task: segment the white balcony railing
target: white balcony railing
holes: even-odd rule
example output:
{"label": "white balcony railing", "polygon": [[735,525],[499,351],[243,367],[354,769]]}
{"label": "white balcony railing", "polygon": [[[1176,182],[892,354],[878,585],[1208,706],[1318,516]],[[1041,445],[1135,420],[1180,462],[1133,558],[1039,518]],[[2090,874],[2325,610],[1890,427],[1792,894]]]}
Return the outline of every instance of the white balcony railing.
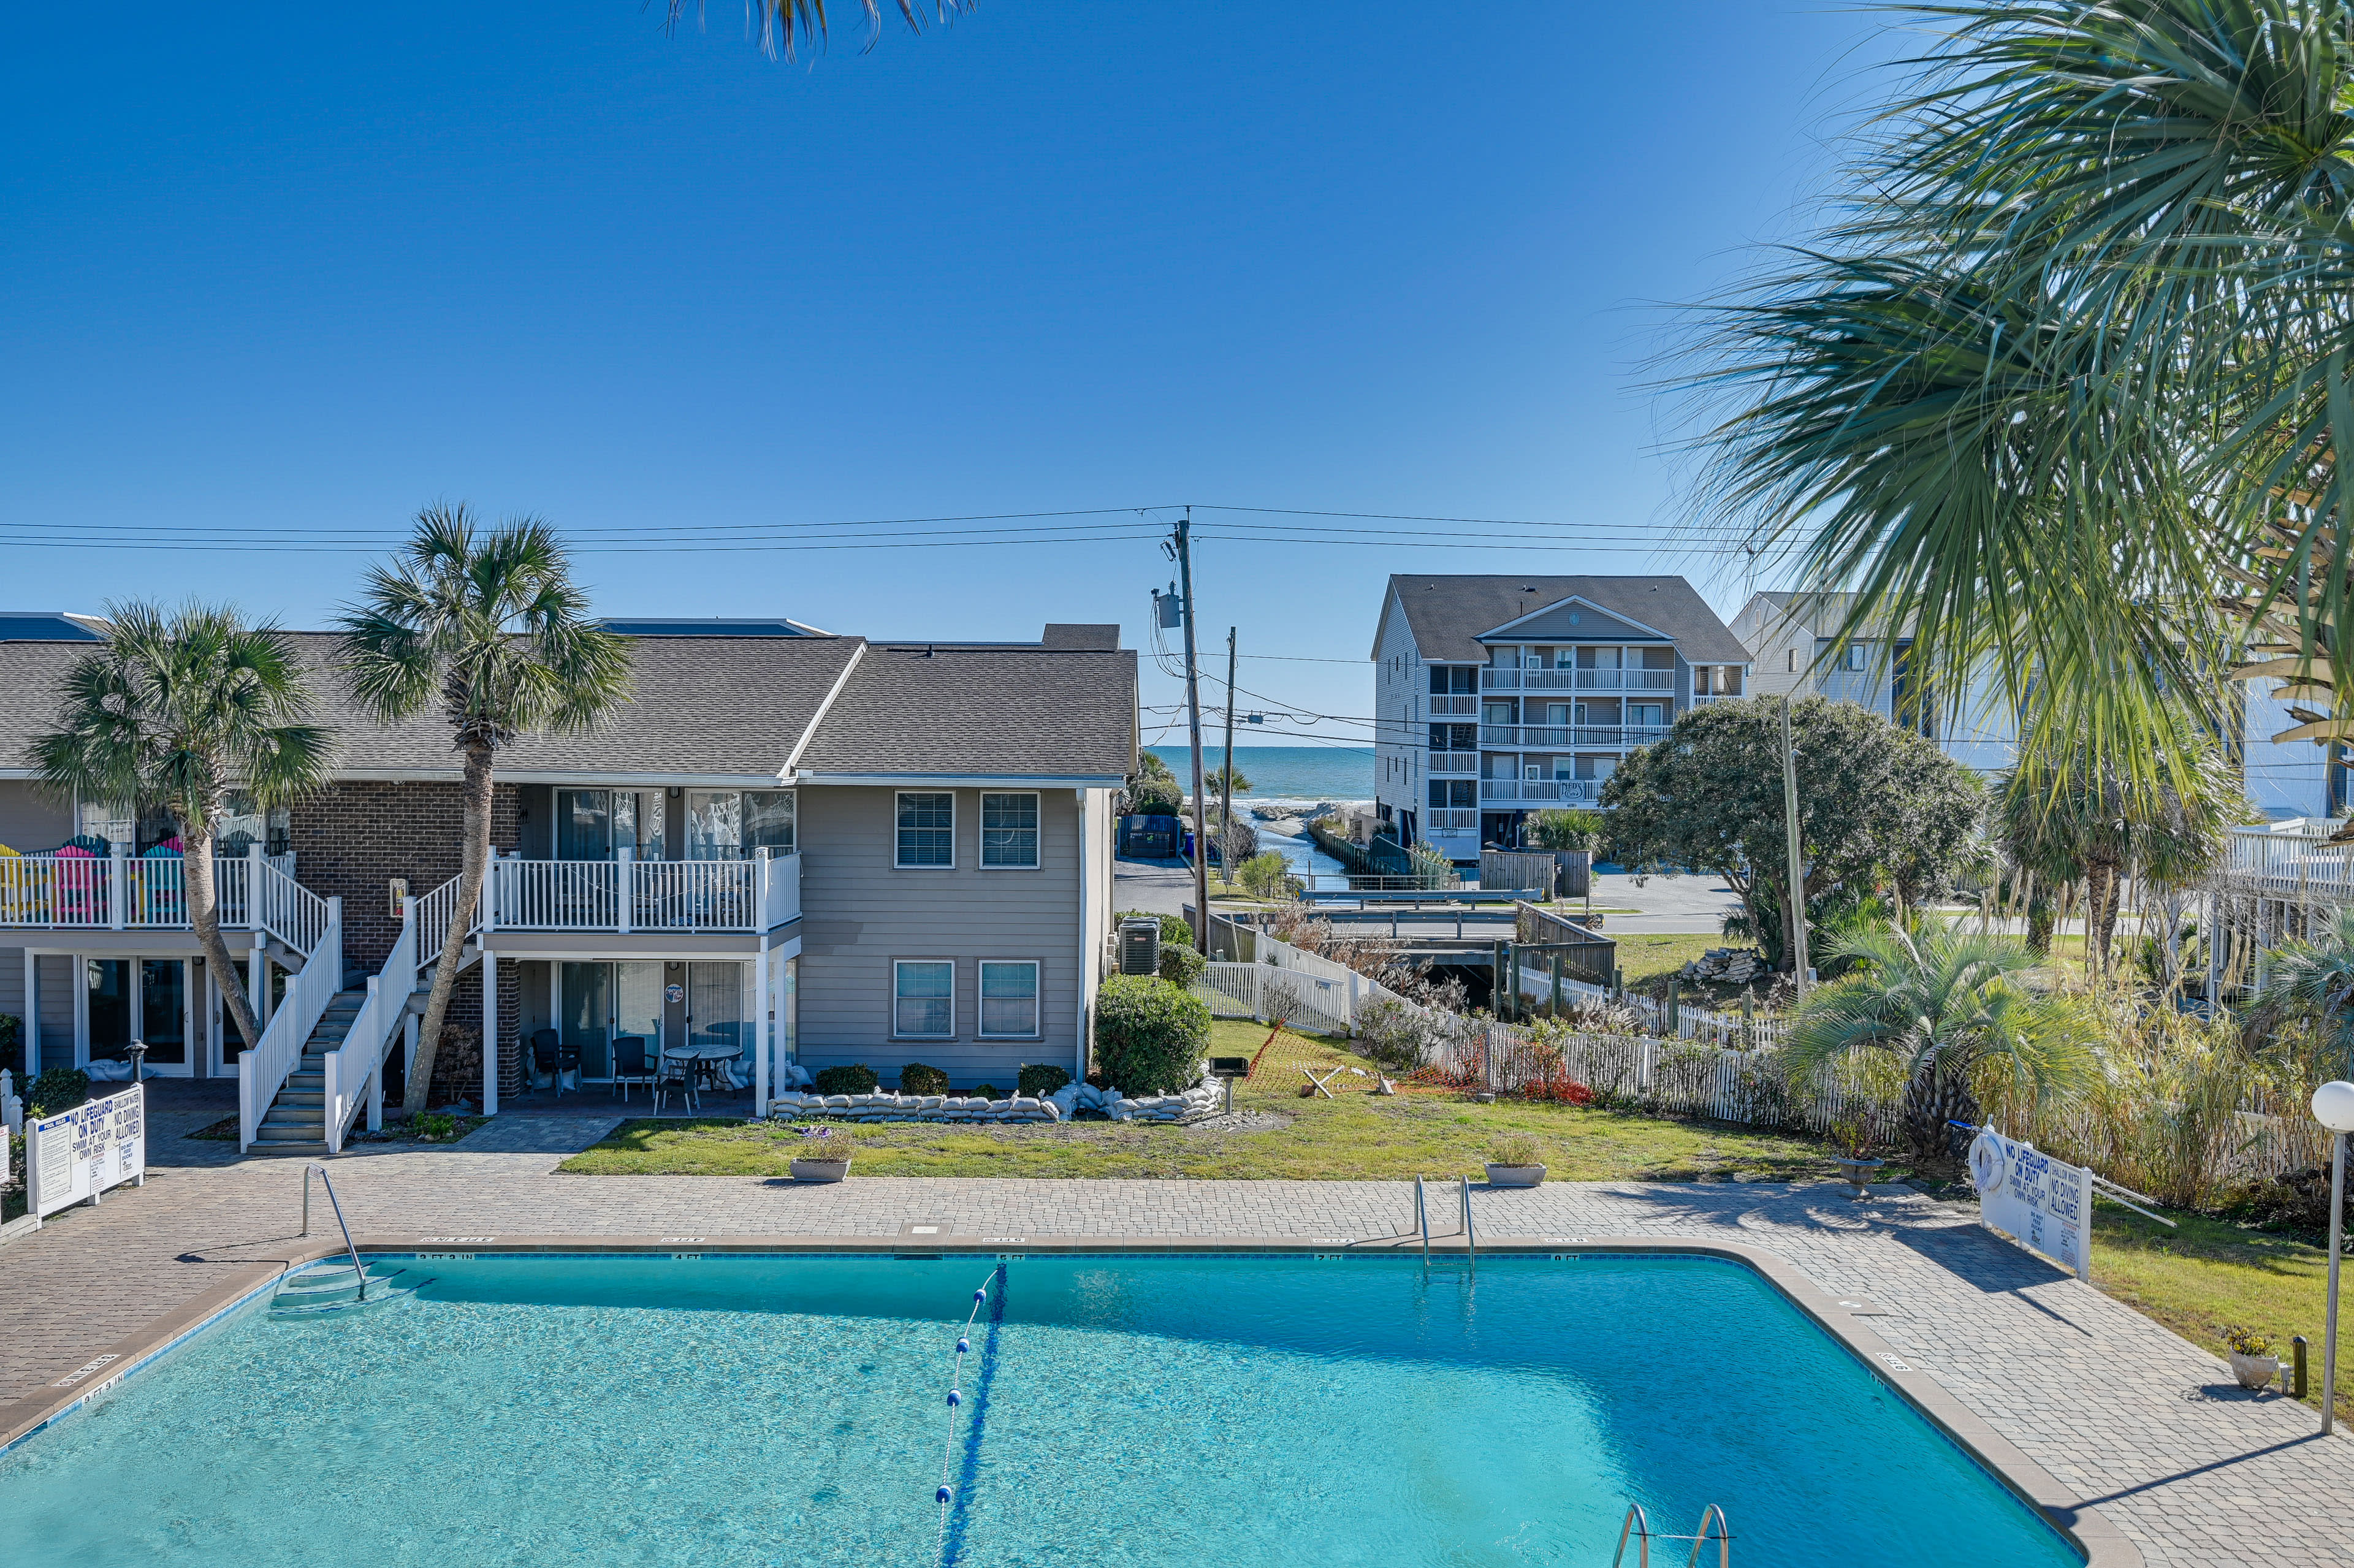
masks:
{"label": "white balcony railing", "polygon": [[[749,932],[774,928],[800,916],[800,866],[797,854],[737,861],[637,861],[625,855],[613,862],[500,859],[491,866],[485,887],[487,916],[475,926],[505,930],[696,933],[701,932]],[[447,931],[447,915],[442,915],[439,929]]]}
{"label": "white balcony railing", "polygon": [[1428,715],[1437,720],[1450,717],[1477,717],[1479,700],[1476,694],[1461,694],[1432,696],[1428,699]]}
{"label": "white balcony railing", "polygon": [[2243,887],[2282,895],[2337,898],[2354,897],[2354,849],[2327,842],[2331,832],[2343,824],[2306,820],[2297,822],[2233,829],[2226,874]]}
{"label": "white balcony railing", "polygon": [[1671,669],[1512,669],[1490,666],[1481,669],[1481,685],[1486,690],[1569,691],[1673,691],[1676,686],[1676,673]]}
{"label": "white balcony railing", "polygon": [[1573,726],[1481,725],[1480,738],[1483,747],[1555,749],[1585,747],[1626,747],[1653,744],[1670,733],[1666,726]]}
{"label": "white balcony railing", "polygon": [[1747,694],[1737,692],[1731,693],[1694,694],[1688,699],[1691,705],[1697,706],[1716,703],[1744,700]]}
{"label": "white balcony railing", "polygon": [[[0,927],[102,930],[189,929],[184,860],[176,856],[133,857],[65,853],[0,855]],[[261,924],[306,953],[317,946],[323,922],[323,907],[292,881],[292,856],[216,856],[214,863],[217,920],[225,928],[251,929],[258,913]],[[257,866],[260,868],[261,895],[258,912],[252,892]]]}
{"label": "white balcony railing", "polygon": [[1438,809],[1426,811],[1425,833],[1478,832],[1479,814],[1476,810],[1456,809]]}
{"label": "white balcony railing", "polygon": [[1603,781],[1584,779],[1482,779],[1480,790],[1482,801],[1511,806],[1523,804],[1592,803],[1598,800]]}
{"label": "white balcony railing", "polygon": [[1437,751],[1427,754],[1428,772],[1435,776],[1458,775],[1463,776],[1476,775],[1479,771],[1479,756],[1478,752],[1452,752]]}

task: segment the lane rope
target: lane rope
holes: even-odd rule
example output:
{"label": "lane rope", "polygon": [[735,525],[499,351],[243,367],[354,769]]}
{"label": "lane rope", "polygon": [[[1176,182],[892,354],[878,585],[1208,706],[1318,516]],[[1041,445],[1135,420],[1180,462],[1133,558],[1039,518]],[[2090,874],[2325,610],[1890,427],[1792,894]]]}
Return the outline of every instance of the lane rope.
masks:
{"label": "lane rope", "polygon": [[971,1308],[952,1352],[950,1387],[946,1394],[947,1427],[940,1479],[935,1497],[939,1510],[935,1562],[945,1558],[947,1524],[955,1492],[949,1481],[953,1462],[959,1418],[963,1401],[961,1377],[965,1358],[971,1351],[970,1332],[988,1299],[988,1287],[1006,1271],[1000,1262],[973,1293]]}

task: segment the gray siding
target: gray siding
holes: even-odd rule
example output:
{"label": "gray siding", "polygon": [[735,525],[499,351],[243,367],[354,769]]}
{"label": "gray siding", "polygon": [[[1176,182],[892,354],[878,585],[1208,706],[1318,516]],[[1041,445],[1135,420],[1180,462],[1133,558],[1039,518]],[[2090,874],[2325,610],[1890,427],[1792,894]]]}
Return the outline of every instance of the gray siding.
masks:
{"label": "gray siding", "polygon": [[[78,978],[75,960],[70,955],[48,954],[38,956],[36,981],[40,1019],[41,1066],[72,1066],[75,1059],[74,1000],[72,983]],[[21,992],[22,963],[21,949],[16,961],[16,983]]]}
{"label": "gray siding", "polygon": [[[1040,790],[1040,870],[979,870],[981,789],[956,789],[955,866],[946,870],[896,869],[895,792],[887,788],[802,786],[799,795],[804,922],[801,967],[799,1060],[810,1068],[864,1061],[892,1083],[899,1067],[914,1060],[942,1067],[960,1089],[986,1080],[1010,1090],[1017,1065],[1038,1061],[1071,1068],[1076,1053],[1080,924],[1078,808],[1072,789]],[[905,1041],[891,1038],[894,959],[949,959],[956,961],[955,1039]],[[983,958],[1039,960],[1042,1038],[1024,1042],[978,1038],[978,961]]]}
{"label": "gray siding", "polygon": [[66,804],[46,795],[27,781],[0,781],[0,844],[22,853],[35,853],[55,849],[73,834],[71,811]]}
{"label": "gray siding", "polygon": [[1522,624],[1490,634],[1495,641],[1543,642],[1580,641],[1594,642],[1663,641],[1663,635],[1582,602],[1557,605]]}

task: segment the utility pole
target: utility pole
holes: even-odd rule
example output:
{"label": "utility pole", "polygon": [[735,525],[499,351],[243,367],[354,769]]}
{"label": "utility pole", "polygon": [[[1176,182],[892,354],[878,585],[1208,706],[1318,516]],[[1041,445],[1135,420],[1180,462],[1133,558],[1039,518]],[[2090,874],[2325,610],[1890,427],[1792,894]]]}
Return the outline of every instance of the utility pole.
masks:
{"label": "utility pole", "polygon": [[1780,729],[1786,818],[1787,868],[1786,897],[1790,930],[1790,948],[1794,961],[1794,976],[1798,996],[1803,1000],[1808,989],[1808,957],[1805,913],[1804,883],[1797,783],[1796,759],[1789,696],[1785,693],[1781,703]]}
{"label": "utility pole", "polygon": [[1235,766],[1234,758],[1235,687],[1236,655],[1236,628],[1229,627],[1229,655],[1223,758],[1225,776],[1222,793],[1224,817],[1220,849],[1222,870],[1230,885],[1235,880],[1235,868],[1225,863],[1225,848],[1232,839],[1232,797],[1235,787]]}
{"label": "utility pole", "polygon": [[1206,957],[1208,950],[1207,844],[1202,727],[1196,662],[1195,607],[1191,580],[1190,550],[1190,510],[1187,506],[1184,516],[1175,524],[1173,549],[1180,569],[1186,695],[1190,728],[1194,831],[1195,910],[1194,937],[1197,952]]}

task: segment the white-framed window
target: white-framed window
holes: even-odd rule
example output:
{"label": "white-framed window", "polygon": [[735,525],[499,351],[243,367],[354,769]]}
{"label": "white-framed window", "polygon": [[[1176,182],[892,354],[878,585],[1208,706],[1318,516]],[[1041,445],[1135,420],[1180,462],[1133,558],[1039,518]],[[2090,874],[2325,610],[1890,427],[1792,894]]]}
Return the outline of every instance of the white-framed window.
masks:
{"label": "white-framed window", "polygon": [[894,961],[894,1036],[900,1038],[953,1038],[955,961],[949,959],[905,959]]}
{"label": "white-framed window", "polygon": [[1040,964],[1035,960],[982,959],[979,964],[980,1018],[978,1033],[984,1038],[1037,1037],[1040,1033],[1039,1013]]}
{"label": "white-framed window", "polygon": [[1034,869],[1040,866],[1040,796],[1034,792],[985,793],[981,796],[981,864],[985,869]]}
{"label": "white-framed window", "polygon": [[1847,669],[1850,671],[1861,671],[1866,668],[1867,652],[1864,644],[1861,642],[1851,642],[1847,645],[1845,662]]}
{"label": "white-framed window", "polygon": [[954,863],[954,796],[951,791],[926,792],[902,791],[896,794],[896,867],[903,868],[951,868]]}
{"label": "white-framed window", "polygon": [[1798,650],[1792,648],[1787,651],[1787,669],[1788,673],[1796,673],[1798,668]]}

